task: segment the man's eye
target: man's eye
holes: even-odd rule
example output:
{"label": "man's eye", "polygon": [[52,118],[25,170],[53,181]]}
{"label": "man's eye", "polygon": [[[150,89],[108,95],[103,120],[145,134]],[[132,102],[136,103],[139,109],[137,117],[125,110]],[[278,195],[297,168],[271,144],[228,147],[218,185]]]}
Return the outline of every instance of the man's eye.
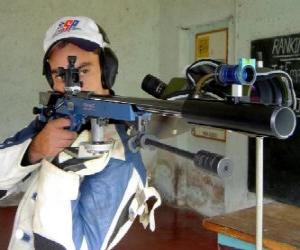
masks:
{"label": "man's eye", "polygon": [[58,80],[62,80],[62,76],[58,74],[53,74],[54,79]]}
{"label": "man's eye", "polygon": [[88,73],[90,71],[87,69],[81,69],[80,71],[80,75],[83,75]]}

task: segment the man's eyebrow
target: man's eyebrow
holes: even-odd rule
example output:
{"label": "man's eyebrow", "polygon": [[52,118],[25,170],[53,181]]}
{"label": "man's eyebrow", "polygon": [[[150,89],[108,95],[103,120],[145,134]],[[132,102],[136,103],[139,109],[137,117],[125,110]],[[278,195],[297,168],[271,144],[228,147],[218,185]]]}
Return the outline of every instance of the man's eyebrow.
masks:
{"label": "man's eyebrow", "polygon": [[79,65],[78,69],[79,69],[92,65],[92,63],[90,62],[83,62],[83,63]]}
{"label": "man's eyebrow", "polygon": [[[78,68],[79,70],[85,67],[92,65],[92,63],[90,62],[85,62],[81,64],[81,66],[80,64]],[[58,72],[58,68],[56,69],[51,70],[51,74],[57,74]]]}

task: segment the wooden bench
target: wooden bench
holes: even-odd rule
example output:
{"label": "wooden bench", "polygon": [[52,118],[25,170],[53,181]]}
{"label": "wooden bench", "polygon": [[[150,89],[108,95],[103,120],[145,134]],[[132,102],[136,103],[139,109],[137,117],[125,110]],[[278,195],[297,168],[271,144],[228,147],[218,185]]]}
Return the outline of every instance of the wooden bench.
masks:
{"label": "wooden bench", "polygon": [[[276,202],[272,202],[264,205],[263,238],[264,236],[263,243],[265,249],[278,249],[283,250],[300,249],[300,208]],[[206,219],[203,220],[203,226],[207,229],[218,233],[218,244],[236,249],[255,249],[256,212],[256,207],[250,208],[227,214]]]}

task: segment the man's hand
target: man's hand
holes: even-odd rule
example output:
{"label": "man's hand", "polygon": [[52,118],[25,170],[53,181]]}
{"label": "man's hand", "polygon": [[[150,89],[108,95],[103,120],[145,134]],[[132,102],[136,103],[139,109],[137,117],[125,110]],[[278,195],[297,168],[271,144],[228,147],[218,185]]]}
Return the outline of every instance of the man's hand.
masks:
{"label": "man's hand", "polygon": [[65,148],[71,145],[76,138],[78,133],[65,129],[70,126],[70,120],[65,118],[59,118],[54,120],[49,121],[43,129],[32,141],[29,147],[28,155],[30,163],[34,164],[38,162],[42,159],[46,157],[54,157]]}

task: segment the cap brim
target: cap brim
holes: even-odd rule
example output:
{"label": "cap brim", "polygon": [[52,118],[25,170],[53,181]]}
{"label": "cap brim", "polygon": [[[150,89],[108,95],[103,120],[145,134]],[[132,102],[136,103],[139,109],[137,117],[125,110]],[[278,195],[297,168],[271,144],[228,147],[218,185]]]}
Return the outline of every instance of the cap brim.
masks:
{"label": "cap brim", "polygon": [[79,47],[84,50],[89,51],[94,51],[99,48],[99,45],[97,43],[91,42],[91,41],[80,38],[75,38],[69,37],[71,38],[66,38],[59,41],[64,41],[69,42]]}
{"label": "cap brim", "polygon": [[99,48],[99,46],[98,44],[85,39],[72,37],[67,37],[69,38],[64,38],[57,41],[52,44],[48,49],[45,54],[46,57],[52,49],[59,43],[63,41],[63,42],[67,42],[75,45],[84,50],[89,51],[94,51]]}

